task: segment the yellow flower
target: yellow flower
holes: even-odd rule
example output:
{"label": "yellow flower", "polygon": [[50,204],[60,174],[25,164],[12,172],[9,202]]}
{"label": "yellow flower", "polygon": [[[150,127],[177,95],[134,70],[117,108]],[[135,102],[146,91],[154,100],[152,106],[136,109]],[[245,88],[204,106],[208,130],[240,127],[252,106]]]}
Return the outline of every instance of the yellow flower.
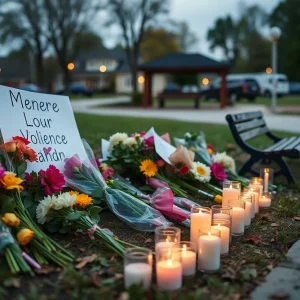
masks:
{"label": "yellow flower", "polygon": [[213,154],[213,150],[211,148],[207,148],[207,153],[208,151],[209,155],[212,155]]}
{"label": "yellow flower", "polygon": [[214,199],[215,202],[221,204],[222,202],[222,196],[220,195],[216,195]]}
{"label": "yellow flower", "polygon": [[23,190],[23,188],[20,184],[24,181],[16,176],[15,174],[11,173],[7,173],[0,181],[4,189],[8,189],[9,190],[14,189],[18,189],[19,192]]}
{"label": "yellow flower", "polygon": [[79,194],[79,192],[75,191],[71,191],[69,193],[72,197],[74,195],[78,196]]}
{"label": "yellow flower", "polygon": [[143,172],[144,175],[148,177],[152,177],[156,175],[158,171],[158,167],[157,166],[152,160],[148,159],[142,161],[139,167],[141,172]]}
{"label": "yellow flower", "polygon": [[31,230],[27,228],[24,228],[18,232],[17,235],[17,239],[20,245],[25,245],[29,243],[32,239],[34,236],[34,232]]}
{"label": "yellow flower", "polygon": [[75,205],[77,205],[81,207],[85,207],[91,205],[92,203],[92,198],[85,194],[80,194],[78,195],[77,196],[75,201]]}
{"label": "yellow flower", "polygon": [[108,169],[108,165],[105,163],[101,163],[100,167],[100,171],[103,172],[107,170]]}
{"label": "yellow flower", "polygon": [[15,227],[19,226],[20,222],[20,219],[13,213],[5,213],[3,217],[2,216],[2,220],[6,225],[10,226]]}

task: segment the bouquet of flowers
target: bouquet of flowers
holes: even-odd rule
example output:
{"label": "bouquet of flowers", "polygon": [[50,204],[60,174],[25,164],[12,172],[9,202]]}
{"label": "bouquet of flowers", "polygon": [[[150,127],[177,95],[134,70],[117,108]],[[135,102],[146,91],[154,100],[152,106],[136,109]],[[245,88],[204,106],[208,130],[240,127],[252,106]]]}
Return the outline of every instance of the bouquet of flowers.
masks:
{"label": "bouquet of flowers", "polygon": [[154,231],[155,228],[159,226],[166,226],[170,224],[159,211],[151,207],[131,194],[115,188],[107,183],[100,172],[92,151],[86,141],[83,141],[89,160],[82,163],[77,155],[74,156],[65,160],[65,169],[64,173],[67,184],[72,188],[82,192],[92,197],[96,201],[101,202],[103,200],[113,213],[129,225],[135,229],[143,231]]}
{"label": "bouquet of flowers", "polygon": [[0,169],[0,209],[3,216],[2,220],[8,226],[10,222],[8,216],[18,219],[19,225],[15,229],[18,242],[22,246],[26,246],[35,258],[39,264],[47,264],[50,260],[59,266],[64,267],[73,261],[73,256],[56,242],[51,239],[36,225],[28,211],[24,205],[21,197],[21,193],[24,189],[24,185],[25,171],[27,167],[27,161],[32,162],[37,160],[37,156],[33,149],[29,147],[29,141],[21,137],[13,137],[12,140],[2,145],[3,150],[0,155],[2,166]]}

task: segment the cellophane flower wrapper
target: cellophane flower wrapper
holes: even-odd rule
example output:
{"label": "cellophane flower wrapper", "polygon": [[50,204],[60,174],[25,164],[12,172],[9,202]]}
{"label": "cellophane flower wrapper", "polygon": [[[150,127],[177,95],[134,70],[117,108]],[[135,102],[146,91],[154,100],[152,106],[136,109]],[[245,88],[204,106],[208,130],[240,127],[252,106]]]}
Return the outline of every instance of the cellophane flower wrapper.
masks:
{"label": "cellophane flower wrapper", "polygon": [[[68,185],[84,193],[89,195],[95,199],[103,199],[112,212],[134,229],[141,231],[154,231],[156,227],[169,225],[169,223],[160,212],[152,208],[135,197],[120,190],[109,187],[102,176],[97,166],[93,151],[85,140],[83,140],[83,144],[87,153],[89,160],[82,163],[77,156],[66,160],[65,171],[65,177]],[[75,163],[71,169],[70,168],[72,161]]]}
{"label": "cellophane flower wrapper", "polygon": [[15,241],[10,232],[8,228],[0,221],[0,254],[4,253],[4,249],[8,246],[10,245],[14,245],[15,243]]}

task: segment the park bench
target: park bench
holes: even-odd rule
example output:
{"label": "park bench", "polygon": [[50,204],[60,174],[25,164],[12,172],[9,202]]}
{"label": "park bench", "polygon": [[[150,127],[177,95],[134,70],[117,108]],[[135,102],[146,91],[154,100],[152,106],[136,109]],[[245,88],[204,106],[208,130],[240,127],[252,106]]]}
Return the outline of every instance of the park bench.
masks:
{"label": "park bench", "polygon": [[179,100],[186,99],[190,99],[194,100],[194,108],[198,109],[201,96],[200,93],[189,93],[170,92],[166,93],[161,93],[158,95],[159,105],[160,108],[164,108],[164,102],[168,99],[175,99]]}
{"label": "park bench", "polygon": [[[281,138],[271,133],[264,119],[262,112],[259,111],[251,112],[235,114],[230,114],[225,117],[228,123],[234,139],[239,147],[252,156],[248,160],[243,166],[239,172],[240,175],[244,175],[245,173],[249,172],[258,177],[258,172],[252,169],[253,164],[260,162],[269,164],[273,161],[279,166],[279,170],[274,173],[274,177],[281,175],[285,176],[289,183],[295,183],[294,178],[289,168],[283,159],[283,157],[292,158],[300,158],[300,137],[297,137]],[[264,150],[257,149],[249,145],[246,141],[262,135],[265,135],[275,143]]]}

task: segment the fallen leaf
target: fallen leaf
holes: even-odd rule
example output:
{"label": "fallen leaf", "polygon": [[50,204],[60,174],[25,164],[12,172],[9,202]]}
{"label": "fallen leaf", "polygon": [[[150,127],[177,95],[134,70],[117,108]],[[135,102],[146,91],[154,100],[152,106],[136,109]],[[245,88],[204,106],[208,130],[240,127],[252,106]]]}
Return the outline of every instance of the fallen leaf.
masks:
{"label": "fallen leaf", "polygon": [[65,245],[64,248],[66,249],[70,247],[71,243],[69,243]]}
{"label": "fallen leaf", "polygon": [[276,242],[275,241],[275,239],[273,238],[269,241],[272,243]]}
{"label": "fallen leaf", "polygon": [[95,254],[91,254],[93,255],[77,258],[76,261],[77,262],[79,263],[75,266],[77,268],[75,269],[80,269],[84,267],[85,265],[94,261],[97,257],[97,255]]}
{"label": "fallen leaf", "polygon": [[259,236],[252,234],[249,235],[245,237],[244,236],[244,241],[245,241],[252,244],[256,245],[260,244],[261,240]]}
{"label": "fallen leaf", "polygon": [[77,249],[81,252],[85,252],[87,250],[84,248],[79,248]]}
{"label": "fallen leaf", "polygon": [[294,217],[293,220],[296,221],[300,221],[300,217]]}
{"label": "fallen leaf", "polygon": [[281,226],[277,223],[271,223],[271,227],[278,227]]}
{"label": "fallen leaf", "polygon": [[255,268],[252,268],[248,267],[241,271],[241,276],[243,281],[250,281],[252,279],[257,277],[257,272]]}
{"label": "fallen leaf", "polygon": [[272,294],[271,293],[271,297],[274,299],[287,299],[289,298],[289,294],[285,292],[276,292]]}
{"label": "fallen leaf", "polygon": [[269,213],[264,213],[260,215],[260,220],[265,221],[271,221],[272,219]]}
{"label": "fallen leaf", "polygon": [[152,243],[154,241],[150,238],[146,240],[145,243],[145,244],[150,243]]}
{"label": "fallen leaf", "polygon": [[52,266],[42,266],[41,269],[35,269],[35,273],[40,274],[49,274],[55,272],[60,272],[61,270],[61,268],[59,268]]}
{"label": "fallen leaf", "polygon": [[91,283],[96,287],[101,287],[101,286],[99,278],[97,274],[97,272],[93,272],[91,275]]}

